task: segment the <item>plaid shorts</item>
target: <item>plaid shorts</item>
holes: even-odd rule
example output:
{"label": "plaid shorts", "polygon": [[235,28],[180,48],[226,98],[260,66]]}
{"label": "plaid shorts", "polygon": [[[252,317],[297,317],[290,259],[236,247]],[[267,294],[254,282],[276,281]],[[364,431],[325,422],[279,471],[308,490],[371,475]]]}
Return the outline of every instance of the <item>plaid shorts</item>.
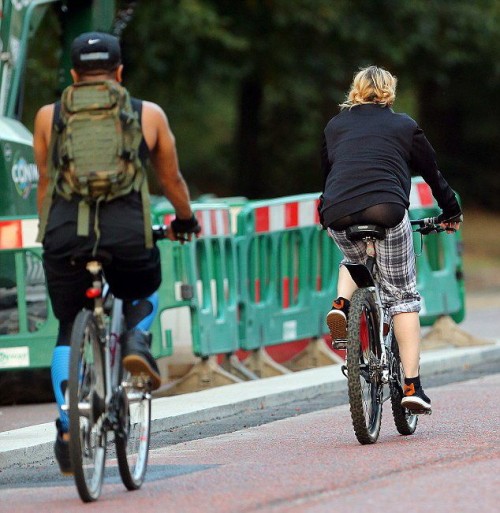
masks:
{"label": "plaid shorts", "polygon": [[[377,256],[376,277],[378,282],[381,299],[384,306],[391,316],[400,313],[420,311],[420,296],[416,288],[416,268],[411,225],[410,224],[407,212],[402,220],[396,227],[386,229],[386,239],[374,242]],[[339,231],[328,229],[329,234],[334,240],[344,255],[341,265],[345,263],[365,263],[367,258],[366,251],[366,244],[361,241],[351,241],[346,238],[345,230]]]}

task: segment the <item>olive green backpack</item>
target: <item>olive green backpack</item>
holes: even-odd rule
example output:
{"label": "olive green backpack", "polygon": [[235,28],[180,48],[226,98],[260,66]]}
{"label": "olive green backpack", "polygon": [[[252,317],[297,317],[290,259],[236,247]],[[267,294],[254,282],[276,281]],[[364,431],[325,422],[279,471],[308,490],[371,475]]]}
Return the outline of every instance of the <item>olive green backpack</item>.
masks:
{"label": "olive green backpack", "polygon": [[111,201],[116,198],[128,194],[133,190],[141,192],[144,214],[146,247],[152,247],[152,239],[149,196],[146,175],[139,157],[139,147],[143,136],[137,113],[133,110],[129,94],[126,89],[114,81],[100,81],[96,82],[80,82],[67,87],[62,94],[59,119],[54,126],[51,143],[49,172],[53,186],[48,190],[42,215],[40,240],[42,240],[53,191],[69,200],[75,193],[81,196],[78,213],[77,232],[79,236],[89,236],[90,204],[97,204],[95,228],[97,238],[99,237],[98,216],[98,206],[103,201]]}

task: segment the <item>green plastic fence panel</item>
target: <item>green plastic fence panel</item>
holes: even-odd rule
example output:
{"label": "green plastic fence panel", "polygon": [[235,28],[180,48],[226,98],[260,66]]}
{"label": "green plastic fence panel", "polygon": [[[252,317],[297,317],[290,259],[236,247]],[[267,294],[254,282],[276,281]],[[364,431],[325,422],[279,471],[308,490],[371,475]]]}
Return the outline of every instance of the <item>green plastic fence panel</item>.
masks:
{"label": "green plastic fence panel", "polygon": [[327,314],[331,308],[332,301],[337,297],[337,288],[339,265],[342,258],[342,254],[338,247],[328,235],[326,230],[318,229],[312,233],[310,245],[310,271],[309,275],[310,283],[310,299],[313,315],[315,315],[318,330],[318,334],[325,334],[329,332],[325,320]]}
{"label": "green plastic fence panel", "polygon": [[[422,308],[420,315],[422,325],[427,326],[432,325],[440,315],[449,315],[457,322],[461,322],[465,315],[465,291],[463,275],[462,248],[462,241],[460,232],[453,234],[440,233],[427,235],[422,240],[419,234],[414,234],[414,245],[417,255],[417,287],[422,297]],[[428,186],[420,176],[412,179],[411,203],[409,213],[411,219],[435,216],[439,215],[441,211],[435,202]]]}
{"label": "green plastic fence panel", "polygon": [[[320,235],[316,206],[318,194],[306,194],[263,201],[250,202],[239,211],[236,240],[238,248],[238,266],[240,274],[239,317],[239,329],[240,347],[245,350],[251,350],[271,345],[318,336],[326,331],[321,318],[327,311],[334,288],[333,272],[321,269],[327,279],[325,285],[317,290],[317,273],[312,262],[315,247],[325,238]],[[324,298],[326,306],[318,305]],[[330,255],[329,250],[324,249],[326,255]]]}
{"label": "green plastic fence panel", "polygon": [[[177,350],[184,352],[189,344],[192,348],[192,354],[203,357],[224,353],[232,353],[238,349],[237,270],[235,239],[231,231],[231,214],[227,204],[193,203],[192,208],[202,228],[200,237],[182,246],[177,242],[163,241],[162,246],[162,265],[168,267],[164,272],[172,273],[177,300],[182,304],[184,310],[176,310],[165,302],[165,290],[163,283],[160,292],[159,322],[162,333],[170,329],[174,355]],[[175,217],[173,207],[166,201],[157,203],[153,208],[153,222],[159,224],[168,224]],[[172,268],[172,262],[183,263]]]}
{"label": "green plastic fence panel", "polygon": [[192,302],[191,294],[186,292],[186,285],[192,282],[190,256],[186,248],[177,243],[165,240],[157,242],[160,253],[162,272],[162,281],[158,290],[159,302],[159,311],[150,329],[153,336],[152,351],[155,358],[172,355],[174,340],[178,343],[186,340],[191,347],[191,318]]}
{"label": "green plastic fence panel", "polygon": [[[8,267],[15,269],[16,278],[14,283],[4,280],[0,288],[0,371],[28,368],[49,368],[57,335],[58,324],[53,314],[45,287],[45,277],[42,265],[40,248],[20,248],[18,249],[5,249],[0,251],[2,262],[8,262]],[[2,225],[0,221],[0,241],[2,238]],[[0,281],[4,267],[0,268]]]}

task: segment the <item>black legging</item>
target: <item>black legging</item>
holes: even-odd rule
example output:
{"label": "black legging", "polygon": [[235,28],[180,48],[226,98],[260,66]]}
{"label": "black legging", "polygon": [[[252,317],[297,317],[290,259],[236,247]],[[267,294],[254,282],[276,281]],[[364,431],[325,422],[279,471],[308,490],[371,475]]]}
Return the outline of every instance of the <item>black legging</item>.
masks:
{"label": "black legging", "polygon": [[402,220],[406,211],[405,207],[401,205],[393,203],[382,203],[367,208],[336,220],[329,225],[329,228],[337,231],[344,230],[350,226],[358,224],[375,224],[387,228],[392,228],[398,225]]}

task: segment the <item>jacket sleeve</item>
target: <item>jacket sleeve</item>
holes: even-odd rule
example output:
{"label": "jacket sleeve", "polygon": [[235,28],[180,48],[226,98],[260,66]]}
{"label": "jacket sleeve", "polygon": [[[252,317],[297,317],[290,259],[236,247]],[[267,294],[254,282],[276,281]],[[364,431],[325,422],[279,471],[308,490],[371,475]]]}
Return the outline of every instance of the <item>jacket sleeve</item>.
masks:
{"label": "jacket sleeve", "polygon": [[319,216],[320,223],[324,230],[326,227],[324,224],[323,210],[324,202],[324,195],[326,184],[326,180],[328,175],[330,171],[330,162],[329,162],[325,136],[323,134],[323,141],[321,151],[321,166],[323,178],[323,183],[322,192],[319,198],[317,208]]}
{"label": "jacket sleeve", "polygon": [[454,217],[461,214],[461,210],[454,192],[440,172],[437,165],[435,152],[422,130],[417,126],[414,132],[410,156],[410,166],[414,173],[421,175],[426,182],[430,187],[434,196],[446,219]]}
{"label": "jacket sleeve", "polygon": [[326,142],[326,138],[323,133],[323,139],[321,151],[321,166],[323,177],[323,186],[322,191],[325,192],[326,181],[329,173],[331,169],[331,164],[328,157],[328,152]]}

